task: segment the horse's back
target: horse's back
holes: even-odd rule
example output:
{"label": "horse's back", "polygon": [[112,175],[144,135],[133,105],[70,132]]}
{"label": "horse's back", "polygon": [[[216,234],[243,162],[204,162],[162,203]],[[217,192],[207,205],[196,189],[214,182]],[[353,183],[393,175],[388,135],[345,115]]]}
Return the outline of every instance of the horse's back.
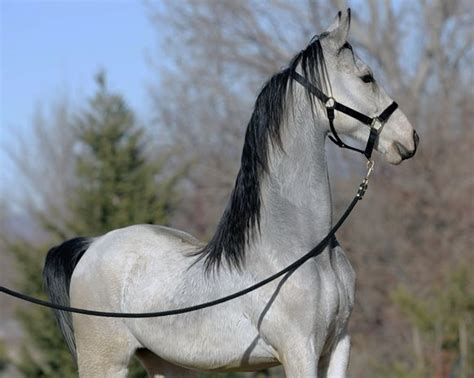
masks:
{"label": "horse's back", "polygon": [[[147,224],[140,224],[114,230],[104,235],[91,245],[90,249],[94,248],[99,249],[105,246],[103,250],[107,249],[108,257],[112,257],[114,254],[127,252],[131,253],[140,254],[151,252],[168,252],[179,253],[191,249],[203,246],[201,242],[190,234],[180,230],[164,226]],[[150,251],[142,247],[151,246],[154,250]],[[156,249],[158,245],[160,249]]]}
{"label": "horse's back", "polygon": [[127,227],[133,229],[140,229],[147,232],[151,232],[157,237],[170,240],[170,239],[174,239],[179,240],[184,243],[197,247],[203,246],[203,244],[196,238],[190,234],[181,230],[176,229],[164,226],[156,225],[139,225]]}
{"label": "horse's back", "polygon": [[[184,269],[186,265],[192,262],[191,255],[201,247],[201,243],[191,235],[182,231],[162,226],[150,225],[135,225],[112,231],[94,240],[74,270],[71,282],[71,304],[82,305],[91,300],[90,290],[94,290],[96,298],[100,298],[103,293],[104,302],[115,307],[123,302],[121,297],[126,287],[128,279],[144,277],[150,270],[159,275],[161,269],[166,273],[171,266]],[[107,309],[119,311],[119,308]]]}

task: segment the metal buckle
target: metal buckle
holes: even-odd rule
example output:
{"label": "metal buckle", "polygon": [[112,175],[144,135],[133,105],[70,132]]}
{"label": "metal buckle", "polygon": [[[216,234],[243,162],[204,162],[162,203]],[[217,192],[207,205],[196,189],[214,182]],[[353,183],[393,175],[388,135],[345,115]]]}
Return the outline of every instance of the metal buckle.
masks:
{"label": "metal buckle", "polygon": [[368,160],[367,165],[367,170],[368,168],[366,175],[360,185],[356,196],[357,196],[359,200],[363,200],[362,199],[368,187],[369,179],[374,169],[374,164],[375,164],[373,160]]}
{"label": "metal buckle", "polygon": [[334,109],[335,108],[335,104],[336,102],[334,98],[332,97],[328,97],[328,98],[325,104],[326,108],[330,109]]}
{"label": "metal buckle", "polygon": [[368,170],[365,179],[368,181],[374,169],[374,166],[375,164],[373,160],[368,160],[367,163],[367,168]]}
{"label": "metal buckle", "polygon": [[377,132],[378,133],[381,128],[382,128],[383,124],[378,117],[374,117],[372,121],[370,126],[371,128],[376,130]]}

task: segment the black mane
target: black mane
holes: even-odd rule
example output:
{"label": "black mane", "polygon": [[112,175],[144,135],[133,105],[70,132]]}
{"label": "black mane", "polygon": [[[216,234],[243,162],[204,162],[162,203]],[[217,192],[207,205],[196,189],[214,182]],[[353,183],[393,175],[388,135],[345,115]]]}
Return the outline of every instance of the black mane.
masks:
{"label": "black mane", "polygon": [[[206,271],[210,271],[221,266],[224,260],[231,267],[240,269],[244,261],[246,247],[256,231],[259,231],[260,211],[261,204],[260,187],[261,178],[268,168],[268,159],[269,145],[283,149],[280,136],[281,125],[289,109],[288,100],[292,100],[292,86],[291,73],[300,67],[303,75],[315,85],[327,93],[325,64],[320,42],[317,38],[293,58],[288,68],[274,75],[264,86],[257,98],[246,132],[241,161],[241,166],[230,199],[213,237],[203,249],[197,252],[199,259],[205,259]],[[313,97],[307,92],[308,99],[313,103]]]}

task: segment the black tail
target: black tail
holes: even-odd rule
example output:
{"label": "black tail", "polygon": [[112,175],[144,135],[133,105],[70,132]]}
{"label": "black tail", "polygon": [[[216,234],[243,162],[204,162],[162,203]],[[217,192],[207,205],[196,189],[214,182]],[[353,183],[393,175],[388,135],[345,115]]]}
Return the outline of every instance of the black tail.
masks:
{"label": "black tail", "polygon": [[[67,241],[58,246],[51,249],[47,255],[43,271],[43,278],[45,290],[51,302],[67,306],[70,306],[70,297],[69,293],[71,277],[77,264],[90,245],[92,240],[89,238],[79,237]],[[76,359],[76,348],[73,330],[72,319],[71,313],[57,310],[54,310],[57,321],[66,342],[74,358]]]}

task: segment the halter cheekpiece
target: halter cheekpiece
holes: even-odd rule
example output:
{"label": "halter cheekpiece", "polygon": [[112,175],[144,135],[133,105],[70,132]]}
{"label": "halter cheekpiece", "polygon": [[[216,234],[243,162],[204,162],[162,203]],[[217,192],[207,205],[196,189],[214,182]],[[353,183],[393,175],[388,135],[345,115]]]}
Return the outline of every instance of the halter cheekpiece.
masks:
{"label": "halter cheekpiece", "polygon": [[[324,105],[326,109],[332,135],[329,135],[329,139],[339,147],[348,149],[362,153],[370,161],[372,154],[376,142],[386,122],[398,107],[397,102],[392,102],[379,116],[371,117],[365,115],[353,109],[338,102],[332,97],[325,94],[318,88],[312,84],[309,80],[298,73],[292,70],[291,74],[292,78],[305,87],[308,91],[319,99]],[[359,149],[346,144],[341,140],[333,124],[335,117],[335,110],[339,111],[355,119],[370,127],[370,133],[365,150]]]}

